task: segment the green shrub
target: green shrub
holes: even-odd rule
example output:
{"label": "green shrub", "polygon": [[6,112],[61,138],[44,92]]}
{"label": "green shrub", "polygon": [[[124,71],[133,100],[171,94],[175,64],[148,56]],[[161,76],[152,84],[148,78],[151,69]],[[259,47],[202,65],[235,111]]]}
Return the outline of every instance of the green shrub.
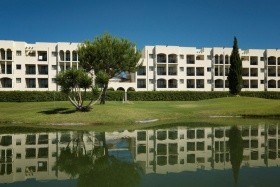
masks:
{"label": "green shrub", "polygon": [[[127,94],[128,100],[133,101],[195,101],[209,99],[225,97],[229,97],[231,95],[227,92],[215,92],[211,91],[207,92],[178,91],[137,91],[139,92],[132,91],[128,91]],[[55,101],[64,101],[68,100],[68,96],[61,92],[55,91],[0,91],[0,102],[32,102]],[[249,97],[254,97],[270,99],[280,99],[280,92],[263,92],[241,92],[239,95]],[[124,91],[108,91],[106,101],[122,101],[124,98]],[[86,92],[86,98],[89,99],[93,96],[96,100],[98,96],[97,92],[94,96],[91,92]]]}
{"label": "green shrub", "polygon": [[224,97],[228,97],[230,93],[226,92],[200,92],[182,91],[145,91],[141,92],[128,92],[128,99],[132,101],[195,101],[209,99]]}

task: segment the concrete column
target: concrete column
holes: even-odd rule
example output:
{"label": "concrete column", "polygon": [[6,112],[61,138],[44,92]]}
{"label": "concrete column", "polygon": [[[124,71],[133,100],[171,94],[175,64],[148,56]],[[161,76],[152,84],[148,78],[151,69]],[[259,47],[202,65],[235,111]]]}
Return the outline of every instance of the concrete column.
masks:
{"label": "concrete column", "polygon": [[7,74],[7,62],[5,60],[5,67],[4,74]]}
{"label": "concrete column", "polygon": [[126,103],[127,101],[127,91],[125,91],[124,100]]}

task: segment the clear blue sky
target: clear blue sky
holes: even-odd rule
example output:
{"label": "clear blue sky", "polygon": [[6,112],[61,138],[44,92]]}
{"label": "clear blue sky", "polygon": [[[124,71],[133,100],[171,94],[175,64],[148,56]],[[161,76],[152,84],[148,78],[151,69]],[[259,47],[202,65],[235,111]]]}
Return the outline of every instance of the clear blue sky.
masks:
{"label": "clear blue sky", "polygon": [[0,23],[1,27],[0,36],[0,40],[11,40],[31,42],[82,42],[87,39],[92,40],[93,38],[106,32],[119,37],[124,37],[136,43],[137,48],[141,49],[146,45],[171,45],[201,47],[231,47],[234,36],[238,37],[239,47],[243,49],[252,48],[280,48],[280,0],[138,0],[140,1],[132,0],[0,0]]}

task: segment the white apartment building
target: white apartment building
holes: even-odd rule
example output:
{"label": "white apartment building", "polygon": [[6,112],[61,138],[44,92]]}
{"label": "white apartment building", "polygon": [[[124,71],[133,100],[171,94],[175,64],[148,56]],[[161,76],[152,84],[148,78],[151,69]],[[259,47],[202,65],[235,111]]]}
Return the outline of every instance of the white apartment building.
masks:
{"label": "white apartment building", "polygon": [[[126,80],[115,78],[110,80],[109,88],[116,90],[155,91],[227,91],[228,87],[227,77],[229,72],[231,48],[204,48],[200,49],[193,47],[163,46],[145,46],[142,52],[142,56],[139,62],[143,65],[136,73],[132,73],[128,75]],[[25,42],[9,41],[0,40],[0,91],[18,90],[33,91],[56,91],[60,89],[55,83],[54,79],[58,72],[71,68],[79,68],[79,61],[77,51],[78,43],[46,43],[38,42],[34,44],[29,44]],[[243,61],[243,91],[280,91],[280,50],[276,49],[251,49],[247,50],[240,50],[240,55]]]}

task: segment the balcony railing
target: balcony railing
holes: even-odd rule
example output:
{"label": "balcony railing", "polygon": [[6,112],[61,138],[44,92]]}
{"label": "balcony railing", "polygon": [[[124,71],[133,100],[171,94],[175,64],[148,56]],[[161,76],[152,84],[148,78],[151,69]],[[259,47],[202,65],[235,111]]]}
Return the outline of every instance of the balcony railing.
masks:
{"label": "balcony railing", "polygon": [[34,70],[27,70],[26,73],[28,75],[35,75],[36,73],[36,71]]}
{"label": "balcony railing", "polygon": [[157,72],[157,75],[166,75],[166,72]]}
{"label": "balcony railing", "polygon": [[168,75],[177,75],[177,72],[168,72]]}
{"label": "balcony railing", "polygon": [[39,74],[42,75],[48,75],[48,70],[39,70]]}
{"label": "balcony railing", "polygon": [[158,88],[166,88],[166,84],[161,84],[156,87]]}

